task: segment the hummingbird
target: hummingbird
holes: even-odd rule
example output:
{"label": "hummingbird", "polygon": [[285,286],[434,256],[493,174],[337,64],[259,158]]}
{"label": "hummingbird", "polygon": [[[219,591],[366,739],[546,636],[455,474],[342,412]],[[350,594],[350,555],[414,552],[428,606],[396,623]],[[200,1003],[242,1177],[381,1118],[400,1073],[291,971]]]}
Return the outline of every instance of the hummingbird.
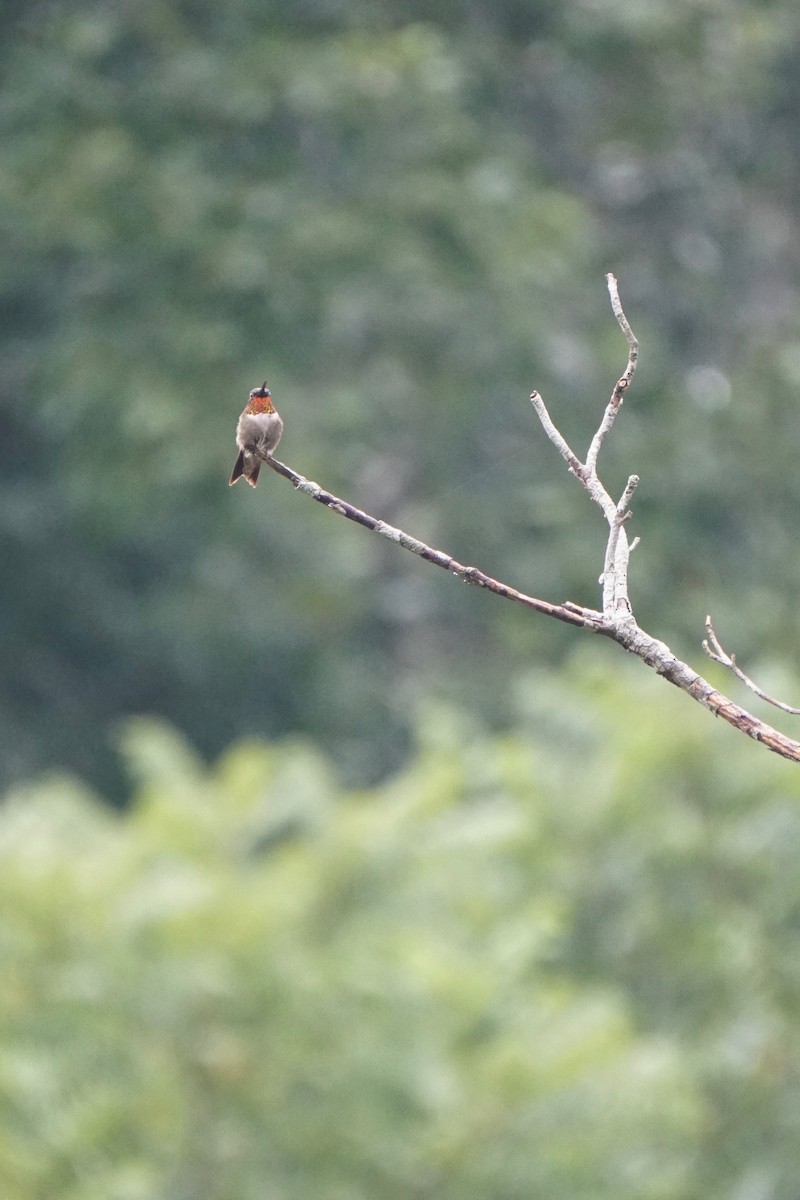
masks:
{"label": "hummingbird", "polygon": [[228,484],[232,485],[242,476],[252,487],[256,487],[262,461],[257,451],[272,453],[279,443],[283,429],[283,421],[272,404],[271,395],[265,380],[263,385],[250,391],[248,402],[239,418],[236,433],[236,442],[239,452]]}

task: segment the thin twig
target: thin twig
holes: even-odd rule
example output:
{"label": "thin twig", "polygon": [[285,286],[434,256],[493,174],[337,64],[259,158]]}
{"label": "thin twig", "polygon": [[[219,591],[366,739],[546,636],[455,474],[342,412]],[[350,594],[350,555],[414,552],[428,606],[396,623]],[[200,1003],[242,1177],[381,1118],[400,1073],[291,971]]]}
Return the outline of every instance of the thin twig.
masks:
{"label": "thin twig", "polygon": [[578,458],[554,423],[542,397],[538,391],[533,391],[530,396],[530,400],[546,434],[567,464],[570,471],[579,481],[589,494],[592,499],[601,509],[609,521],[613,518],[615,507],[613,500],[603,486],[595,471],[590,471]]}
{"label": "thin twig", "polygon": [[637,476],[630,476],[620,504],[615,504],[599,477],[597,470],[597,458],[601,447],[613,425],[622,402],[623,395],[634,375],[638,358],[638,342],[622,307],[616,278],[610,273],[606,278],[613,313],[628,342],[628,357],[625,369],[616,383],[598,428],[591,442],[585,464],[581,463],[555,425],[539,392],[533,391],[531,400],[544,431],[594,501],[602,510],[609,526],[609,533],[601,582],[603,589],[603,611],[608,619],[615,620],[617,614],[630,613],[631,607],[628,592],[627,574],[630,551],[623,525],[628,518],[627,505],[639,481]]}
{"label": "thin twig", "polygon": [[542,397],[538,391],[534,390],[529,397],[545,432],[566,462],[571,472],[584,483],[585,467],[571,448],[552,420]]}
{"label": "thin twig", "polygon": [[779,709],[791,715],[800,715],[800,708],[792,706],[773,697],[767,693],[746,674],[739,667],[733,654],[728,654],[721,645],[712,624],[710,615],[707,615],[705,623],[707,637],[702,644],[703,649],[710,658],[724,667],[732,671],[737,678],[750,690],[761,699]]}
{"label": "thin twig", "polygon": [[617,280],[613,274],[607,273],[606,279],[613,312],[627,340],[629,349],[628,358],[625,370],[616,383],[599,427],[593,438],[587,453],[586,466],[591,471],[595,471],[598,455],[604,441],[611,429],[624,400],[624,395],[632,380],[636,370],[639,352],[639,344],[624,312],[619,295]]}

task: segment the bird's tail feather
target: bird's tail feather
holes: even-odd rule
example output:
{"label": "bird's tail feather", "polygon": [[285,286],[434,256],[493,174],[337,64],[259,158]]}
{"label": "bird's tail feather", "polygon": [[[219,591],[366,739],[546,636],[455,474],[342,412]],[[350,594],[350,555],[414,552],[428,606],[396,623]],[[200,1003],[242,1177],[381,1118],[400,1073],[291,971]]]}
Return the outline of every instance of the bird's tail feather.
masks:
{"label": "bird's tail feather", "polygon": [[229,481],[229,485],[232,486],[236,481],[244,475],[244,453],[241,449],[238,455]]}

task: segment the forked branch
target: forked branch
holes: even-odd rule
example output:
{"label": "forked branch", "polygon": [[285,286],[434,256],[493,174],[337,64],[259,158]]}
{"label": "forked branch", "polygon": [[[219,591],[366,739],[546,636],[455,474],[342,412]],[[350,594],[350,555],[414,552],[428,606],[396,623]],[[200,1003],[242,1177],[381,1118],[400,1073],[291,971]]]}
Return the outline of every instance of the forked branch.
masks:
{"label": "forked branch", "polygon": [[707,638],[702,642],[703,649],[712,660],[731,670],[740,681],[762,700],[791,715],[800,715],[800,708],[792,706],[771,696],[766,692],[739,667],[733,654],[728,654],[721,645],[712,624],[711,617],[707,615],[706,623]]}
{"label": "forked branch", "polygon": [[[639,345],[622,307],[616,279],[610,274],[606,276],[612,310],[629,346],[626,367],[617,381],[582,462],[555,425],[540,394],[534,390],[530,399],[543,429],[573,474],[603,513],[609,528],[602,573],[602,612],[567,601],[558,605],[529,595],[483,573],[476,567],[463,565],[450,556],[389,525],[319,487],[264,451],[261,456],[268,467],[292,482],[295,488],[342,516],[365,527],[470,583],[546,615],[610,638],[714,714],[779,755],[800,764],[800,743],[766,724],[722,694],[689,665],[675,656],[667,645],[646,632],[636,623],[628,592],[628,570],[630,554],[638,539],[629,544],[626,527],[631,517],[630,504],[640,478],[631,474],[619,502],[615,502],[598,475],[597,462],[601,449],[613,427],[637,368]],[[768,696],[739,669],[733,657],[725,654],[708,621],[705,648],[710,657],[730,669],[761,698],[788,712],[800,712]]]}

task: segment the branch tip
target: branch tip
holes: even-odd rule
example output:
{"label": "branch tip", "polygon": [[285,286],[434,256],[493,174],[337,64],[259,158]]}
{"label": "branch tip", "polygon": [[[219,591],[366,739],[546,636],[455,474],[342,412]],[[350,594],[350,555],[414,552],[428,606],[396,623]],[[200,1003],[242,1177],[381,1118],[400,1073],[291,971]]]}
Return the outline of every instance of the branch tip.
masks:
{"label": "branch tip", "polygon": [[768,694],[738,666],[735,655],[724,650],[713,627],[710,615],[707,614],[705,623],[707,638],[701,643],[704,651],[711,659],[732,672],[745,686],[761,699],[784,712],[790,715],[800,715],[800,708],[788,704]]}

